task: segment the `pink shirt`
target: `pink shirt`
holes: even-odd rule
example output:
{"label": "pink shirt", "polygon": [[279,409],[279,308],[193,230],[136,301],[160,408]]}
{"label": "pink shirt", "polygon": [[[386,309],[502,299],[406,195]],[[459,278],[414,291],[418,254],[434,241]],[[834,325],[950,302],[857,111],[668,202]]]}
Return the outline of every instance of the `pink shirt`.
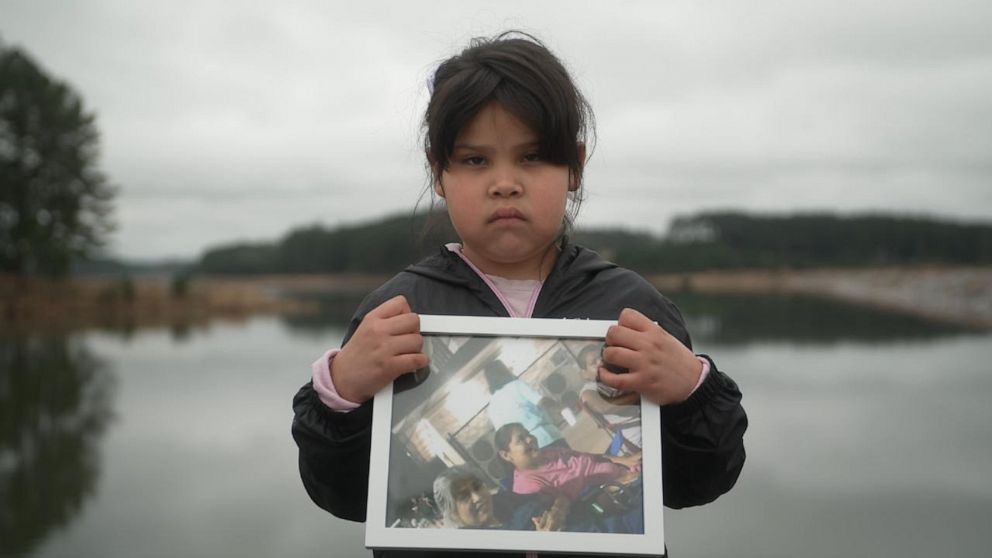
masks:
{"label": "pink shirt", "polygon": [[572,500],[576,500],[586,488],[616,479],[631,471],[627,467],[591,454],[574,451],[564,447],[554,446],[541,449],[541,457],[547,460],[544,465],[532,470],[514,470],[513,492],[524,494],[540,492],[557,496],[562,495]]}

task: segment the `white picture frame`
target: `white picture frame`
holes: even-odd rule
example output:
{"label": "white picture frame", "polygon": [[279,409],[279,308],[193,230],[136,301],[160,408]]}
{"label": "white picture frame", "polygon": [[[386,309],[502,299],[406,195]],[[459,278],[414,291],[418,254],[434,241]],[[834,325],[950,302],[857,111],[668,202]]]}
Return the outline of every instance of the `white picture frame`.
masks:
{"label": "white picture frame", "polygon": [[[611,422],[619,415],[596,413],[589,404],[595,379],[590,346],[600,352],[610,321],[420,315],[424,348],[431,360],[430,368],[406,375],[376,394],[374,402],[365,544],[368,548],[403,549],[487,550],[650,555],[665,554],[659,407],[633,396],[636,403],[617,408],[628,421],[636,414],[640,422],[640,451],[627,440],[630,422]],[[553,493],[522,496],[508,495],[507,479],[519,489],[534,490],[530,471],[518,471],[500,456],[513,457],[496,448],[493,435],[505,415],[496,416],[504,396],[489,387],[500,368],[513,373],[512,382],[522,382],[542,395],[537,410],[560,409],[559,415],[545,414],[561,436],[554,439],[553,428],[533,427],[534,447],[540,430],[550,442],[538,451],[556,452],[602,465],[612,473],[640,453],[640,472],[635,465],[610,481],[581,483],[598,477],[577,477],[559,487],[540,487]],[[442,507],[433,499],[433,479],[455,466],[471,469],[492,499],[490,525],[453,526],[444,522]],[[560,531],[535,531],[522,519],[560,495],[567,489],[570,503]],[[624,455],[624,464],[607,463],[610,451]],[[503,505],[504,519],[496,520],[496,503],[525,502]],[[591,363],[585,371],[579,365],[580,356]],[[534,414],[526,411],[521,417],[531,420]],[[520,428],[510,425],[503,429],[511,432]],[[521,402],[533,399],[529,394]]]}

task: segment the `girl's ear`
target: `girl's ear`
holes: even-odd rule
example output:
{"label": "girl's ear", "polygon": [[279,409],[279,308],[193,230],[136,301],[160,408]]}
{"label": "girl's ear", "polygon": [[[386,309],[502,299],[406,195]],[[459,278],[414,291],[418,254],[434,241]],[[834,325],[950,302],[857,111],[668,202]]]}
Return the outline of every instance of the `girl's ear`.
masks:
{"label": "girl's ear", "polygon": [[509,454],[509,452],[505,450],[498,450],[498,454],[502,460],[508,463],[510,463]]}
{"label": "girl's ear", "polygon": [[[569,183],[568,190],[573,192],[578,190],[581,182],[581,173],[577,174],[573,172],[570,172]],[[577,152],[580,169],[584,170],[584,166],[586,161],[586,148],[585,144],[581,142],[577,142]]]}
{"label": "girl's ear", "polygon": [[441,170],[438,164],[434,161],[429,152],[426,155],[428,160],[431,172],[434,192],[440,197],[444,199],[444,190],[441,181]]}

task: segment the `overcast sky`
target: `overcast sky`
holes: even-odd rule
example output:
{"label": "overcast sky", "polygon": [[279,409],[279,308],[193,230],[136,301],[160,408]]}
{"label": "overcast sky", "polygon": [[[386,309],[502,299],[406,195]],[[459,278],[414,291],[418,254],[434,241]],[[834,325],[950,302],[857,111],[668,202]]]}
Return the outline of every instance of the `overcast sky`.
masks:
{"label": "overcast sky", "polygon": [[28,50],[49,72],[70,82],[97,116],[102,145],[101,167],[119,187],[113,252],[129,258],[193,257],[207,246],[229,241],[275,239],[293,227],[317,222],[333,226],[413,209],[425,183],[419,132],[428,75],[437,61],[458,51],[469,38],[513,27],[540,36],[568,65],[596,111],[598,140],[586,174],[587,199],[579,218],[579,226],[625,226],[661,233],[674,215],[714,209],[737,208],[762,211],[888,211],[990,221],[992,213],[992,2],[983,1],[645,1],[351,2],[315,1],[227,2],[207,0],[165,2],[0,0],[0,39]]}

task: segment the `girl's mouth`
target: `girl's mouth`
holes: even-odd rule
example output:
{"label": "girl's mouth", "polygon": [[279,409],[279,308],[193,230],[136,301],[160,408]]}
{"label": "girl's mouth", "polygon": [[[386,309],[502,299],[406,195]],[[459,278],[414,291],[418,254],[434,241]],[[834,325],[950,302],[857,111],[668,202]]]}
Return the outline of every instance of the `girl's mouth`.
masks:
{"label": "girl's mouth", "polygon": [[489,222],[494,222],[506,220],[524,220],[524,214],[515,208],[509,207],[504,208],[500,208],[494,211],[489,218]]}

